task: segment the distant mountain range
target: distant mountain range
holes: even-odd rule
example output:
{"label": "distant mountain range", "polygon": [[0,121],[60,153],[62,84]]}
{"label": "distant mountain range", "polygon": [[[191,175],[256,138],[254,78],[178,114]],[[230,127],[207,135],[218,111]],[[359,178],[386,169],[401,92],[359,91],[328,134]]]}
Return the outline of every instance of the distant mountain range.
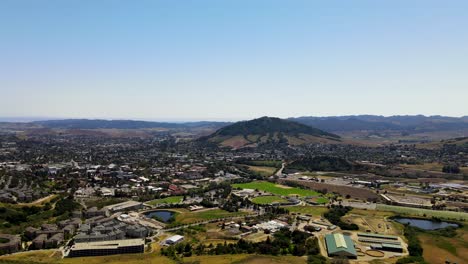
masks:
{"label": "distant mountain range", "polygon": [[[412,132],[441,131],[445,130],[468,129],[468,116],[461,117],[431,116],[418,115],[398,116],[391,116],[387,117],[374,115],[355,115],[353,116],[341,116],[319,117],[309,116],[293,118],[289,118],[288,120],[294,121],[332,133],[336,132],[366,130],[369,131],[398,130]],[[232,124],[232,122],[225,122],[205,121],[180,123],[124,120],[83,119],[82,119],[66,119],[62,120],[50,120],[29,122],[32,124],[48,128],[77,129],[102,129],[106,128],[123,129],[164,128],[179,128],[216,127],[222,127]]]}
{"label": "distant mountain range", "polygon": [[261,117],[261,118],[245,121],[238,122],[221,128],[209,136],[201,138],[200,140],[216,143],[222,146],[237,148],[249,146],[254,147],[263,144],[269,144],[286,143],[290,145],[296,145],[317,142],[328,143],[331,141],[337,142],[340,138],[339,136],[313,127],[289,120],[271,117]]}
{"label": "distant mountain range", "polygon": [[126,120],[113,120],[91,119],[66,119],[62,120],[57,120],[35,121],[30,123],[36,125],[48,128],[65,129],[135,129],[158,128],[176,129],[185,128],[213,127],[218,128],[230,124],[227,122],[213,122],[209,121],[189,122],[181,123],[159,122],[146,121]]}
{"label": "distant mountain range", "polygon": [[[269,120],[269,124],[262,124],[262,129],[253,127],[249,122],[238,122],[235,126],[225,130],[218,131],[216,136],[232,136],[237,134],[256,135],[264,135],[268,133],[290,133],[289,129],[296,131],[307,131],[305,134],[314,134],[327,133],[348,136],[354,132],[364,132],[369,135],[376,133],[393,134],[397,133],[408,135],[427,133],[438,134],[436,138],[441,139],[468,136],[468,116],[460,117],[410,115],[406,116],[391,116],[387,117],[374,115],[355,115],[351,116],[338,116],[322,117],[306,116],[286,119],[314,128],[308,131],[304,125],[301,127],[278,121]],[[15,131],[27,129],[36,129],[40,128],[53,129],[146,129],[158,128],[175,131],[188,131],[194,134],[208,134],[219,129],[234,124],[230,122],[222,122],[208,121],[177,123],[171,122],[160,122],[129,120],[78,119],[65,119],[61,120],[51,120],[15,123],[11,122],[0,122],[0,131],[10,130]],[[324,134],[320,136],[328,136],[333,138],[333,136]],[[268,121],[261,119],[255,119],[259,120]]]}
{"label": "distant mountain range", "polygon": [[468,116],[458,118],[454,117],[438,116],[426,116],[422,115],[404,116],[390,116],[388,117],[372,115],[355,115],[357,116],[352,116],[310,117],[304,117],[290,118],[289,120],[295,121],[327,131],[336,133],[354,131],[383,131],[387,130],[402,131],[409,133],[432,132],[438,131],[461,130],[468,129]]}

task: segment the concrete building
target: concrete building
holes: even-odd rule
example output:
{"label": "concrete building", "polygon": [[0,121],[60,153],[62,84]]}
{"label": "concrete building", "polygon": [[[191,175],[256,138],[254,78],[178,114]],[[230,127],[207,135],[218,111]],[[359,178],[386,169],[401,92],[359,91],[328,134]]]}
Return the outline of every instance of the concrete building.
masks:
{"label": "concrete building", "polygon": [[368,233],[358,233],[358,241],[364,243],[370,244],[370,247],[373,249],[385,251],[395,252],[402,253],[404,250],[402,244],[397,236],[384,235]]}
{"label": "concrete building", "polygon": [[10,254],[16,252],[18,252],[21,248],[21,240],[20,236],[16,235],[4,234],[0,234],[0,240],[5,241],[2,243],[0,243],[0,255],[5,254]]}
{"label": "concrete building", "polygon": [[117,254],[140,253],[144,253],[144,239],[126,239],[124,240],[105,241],[93,242],[75,243],[70,249],[68,256],[71,257],[96,256],[110,255]]}
{"label": "concrete building", "polygon": [[45,246],[45,241],[46,241],[48,237],[47,234],[41,234],[34,238],[31,245],[33,249],[43,249]]}
{"label": "concrete building", "polygon": [[97,207],[92,207],[85,211],[84,214],[85,218],[90,218],[100,216],[105,216],[105,217],[109,215],[107,210],[105,208],[98,210]]}
{"label": "concrete building", "polygon": [[143,208],[143,203],[134,201],[128,201],[124,202],[107,206],[102,209],[105,209],[112,213],[117,212],[125,211],[129,211],[138,210]]}
{"label": "concrete building", "polygon": [[353,259],[357,258],[357,253],[352,240],[350,236],[345,235],[337,233],[335,234],[329,234],[325,235],[325,239],[327,251],[329,257],[344,257]]}
{"label": "concrete building", "polygon": [[64,234],[62,233],[57,233],[45,241],[45,248],[53,248],[57,247],[61,244],[63,243],[64,239]]}

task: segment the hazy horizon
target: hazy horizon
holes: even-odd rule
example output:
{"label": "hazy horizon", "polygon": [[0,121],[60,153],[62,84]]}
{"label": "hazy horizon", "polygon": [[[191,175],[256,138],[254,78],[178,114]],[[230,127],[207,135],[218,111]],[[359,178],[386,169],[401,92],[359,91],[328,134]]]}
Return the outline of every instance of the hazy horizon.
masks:
{"label": "hazy horizon", "polygon": [[263,116],[287,117],[356,115],[362,113],[381,115],[429,115],[468,116],[468,35],[465,30],[468,26],[468,1],[392,1],[388,2],[358,1],[213,1],[178,2],[174,1],[0,1],[0,89],[2,97],[0,116],[19,119],[27,117],[160,120],[243,120]]}
{"label": "hazy horizon", "polygon": [[[111,118],[101,117],[92,118],[86,117],[77,117],[73,118],[69,117],[29,117],[25,116],[21,117],[4,117],[0,116],[0,122],[19,122],[17,123],[26,122],[42,121],[57,120],[76,119],[99,120],[108,120],[112,121],[125,120],[137,121],[158,122],[178,123],[191,122],[200,122],[204,121],[211,122],[235,122],[248,120],[262,117],[264,116],[260,116],[251,118],[225,118],[213,119],[205,118],[197,119],[183,118],[179,119],[149,118],[118,118],[109,117]],[[350,115],[328,116],[319,116],[313,115],[297,116],[279,117],[283,119],[291,118],[308,117],[314,117],[325,118],[329,117],[366,116],[366,115],[373,116],[381,116],[385,117],[398,116],[417,116],[415,115],[383,115],[363,114],[357,115]],[[422,115],[427,117],[434,116],[440,116],[454,118],[460,118],[467,117],[468,115],[462,116],[455,116],[433,115]],[[271,116],[271,115],[267,117],[277,117],[279,116]]]}

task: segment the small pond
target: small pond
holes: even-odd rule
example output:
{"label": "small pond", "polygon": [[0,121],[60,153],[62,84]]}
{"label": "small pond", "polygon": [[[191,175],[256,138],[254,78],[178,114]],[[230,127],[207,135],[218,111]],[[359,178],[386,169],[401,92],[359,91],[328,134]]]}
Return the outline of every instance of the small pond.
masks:
{"label": "small pond", "polygon": [[450,226],[454,227],[458,227],[458,225],[454,223],[452,223],[441,221],[428,220],[424,219],[410,218],[394,218],[394,220],[402,224],[408,224],[411,226],[417,227],[426,230],[433,230],[445,228]]}
{"label": "small pond", "polygon": [[152,211],[145,213],[146,218],[147,217],[150,218],[156,217],[164,222],[168,222],[175,214],[174,212],[170,211],[159,210],[157,211]]}

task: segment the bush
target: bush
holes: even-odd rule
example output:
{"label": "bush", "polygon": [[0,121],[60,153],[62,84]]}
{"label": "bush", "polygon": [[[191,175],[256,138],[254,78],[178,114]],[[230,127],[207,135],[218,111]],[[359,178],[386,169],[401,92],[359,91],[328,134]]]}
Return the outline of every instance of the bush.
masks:
{"label": "bush", "polygon": [[417,229],[412,227],[408,225],[406,225],[404,229],[404,234],[405,236],[408,240],[408,251],[410,256],[412,256],[421,257],[423,253],[423,250],[417,237]]}
{"label": "bush", "polygon": [[309,255],[307,260],[307,264],[325,264],[327,263],[327,259],[324,257],[320,255]]}
{"label": "bush", "polygon": [[397,260],[396,264],[424,264],[426,263],[422,257],[420,256],[407,256],[409,257],[402,258],[398,260]]}

